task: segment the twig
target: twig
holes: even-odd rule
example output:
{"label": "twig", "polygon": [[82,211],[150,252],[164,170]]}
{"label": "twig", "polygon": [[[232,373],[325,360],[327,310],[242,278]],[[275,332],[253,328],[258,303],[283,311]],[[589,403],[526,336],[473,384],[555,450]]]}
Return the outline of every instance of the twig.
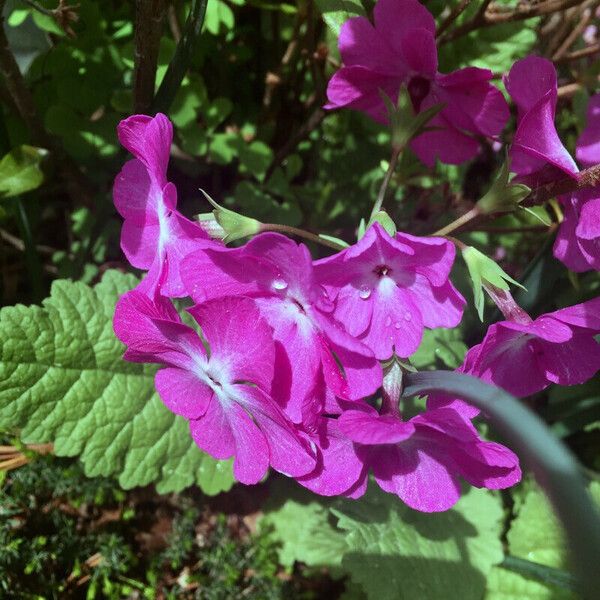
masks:
{"label": "twig", "polygon": [[45,8],[33,0],[20,0],[31,7],[38,12],[44,15],[49,17],[54,18],[54,12],[50,9]]}
{"label": "twig", "polygon": [[152,104],[154,96],[158,55],[164,9],[164,0],[136,0],[135,34],[134,39],[135,46],[134,61],[134,82],[133,87],[134,109],[135,113],[148,113]]}
{"label": "twig", "polygon": [[574,51],[559,58],[556,62],[564,62],[571,61],[586,57],[600,52],[600,43],[596,43],[586,48]]}
{"label": "twig", "polygon": [[532,206],[542,204],[558,196],[597,186],[600,182],[600,163],[580,172],[576,178],[568,177],[540,186],[532,190],[530,194],[525,198],[521,204],[523,206]]}
{"label": "twig", "polygon": [[468,6],[472,0],[462,0],[459,4],[455,5],[448,15],[440,24],[437,29],[436,33],[436,37],[440,37],[455,21],[464,11]]}
{"label": "twig", "polygon": [[575,83],[568,84],[558,87],[557,94],[558,98],[566,98],[570,97],[583,88],[583,86],[579,83],[573,82]]}
{"label": "twig", "polygon": [[[19,238],[13,235],[9,232],[4,229],[0,228],[0,238],[18,250],[22,252],[25,250],[25,243]],[[48,246],[39,244],[35,246],[38,253],[50,256],[54,254],[57,250]]]}
{"label": "twig", "polygon": [[580,16],[579,21],[576,26],[572,28],[570,32],[553,55],[551,60],[556,61],[566,54],[569,49],[580,36],[591,21],[593,14],[592,10],[589,6],[593,3],[588,0],[580,9],[578,12]]}
{"label": "twig", "polygon": [[501,24],[529,19],[534,17],[547,15],[568,9],[581,3],[581,0],[548,0],[535,4],[519,4],[514,9],[503,11],[490,6],[491,0],[484,0],[480,9],[476,15],[470,20],[453,30],[444,35],[440,42],[445,43],[467,34],[474,30]]}

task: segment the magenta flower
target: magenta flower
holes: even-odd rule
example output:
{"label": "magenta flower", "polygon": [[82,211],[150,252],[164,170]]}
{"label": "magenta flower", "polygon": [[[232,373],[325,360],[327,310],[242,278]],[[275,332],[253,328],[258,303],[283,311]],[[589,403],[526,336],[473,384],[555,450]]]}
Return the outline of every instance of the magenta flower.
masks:
{"label": "magenta flower", "polygon": [[121,246],[126,257],[134,267],[149,271],[139,290],[152,290],[164,270],[166,276],[160,292],[166,296],[179,297],[186,294],[179,275],[179,264],[183,256],[196,248],[199,241],[208,239],[208,235],[197,225],[184,217],[176,210],[177,194],[175,186],[166,180],[166,175],[172,138],[172,126],[167,117],[159,113],[153,118],[143,115],[134,115],[122,121],[118,127],[118,136],[123,146],[136,157],[126,163],[114,182],[113,194],[115,206],[124,219],[121,235]]}
{"label": "magenta flower", "polygon": [[586,126],[577,140],[576,149],[576,157],[581,164],[585,167],[593,166],[600,163],[600,94],[596,94],[589,99],[587,111],[587,121]]}
{"label": "magenta flower", "polygon": [[558,230],[553,250],[555,256],[574,272],[583,272],[591,269],[600,270],[600,187],[582,190],[560,198],[563,209],[563,219]]}
{"label": "magenta flower", "polygon": [[[600,332],[600,297],[587,302],[545,314],[534,320],[523,318],[519,321],[501,321],[490,326],[483,341],[470,349],[460,370],[503,388],[516,396],[524,397],[545,389],[549,384],[574,385],[588,381],[600,368],[600,346],[593,337]],[[436,401],[428,407],[437,407],[445,401]]]}
{"label": "magenta flower", "polygon": [[[554,255],[573,271],[578,272],[586,271],[591,269],[600,270],[600,188],[596,187],[592,189],[585,189],[560,198],[563,207],[564,217],[558,232],[554,247]],[[590,98],[587,114],[587,124],[576,144],[576,156],[585,168],[600,163],[600,93]]]}
{"label": "magenta flower", "polygon": [[193,328],[183,324],[170,302],[156,295],[154,300],[135,290],[124,295],[117,304],[114,325],[116,336],[128,346],[124,357],[129,361],[158,363],[165,366],[156,373],[155,384],[159,395],[169,410],[188,419],[192,437],[200,448],[218,460],[234,456],[234,475],[241,483],[251,484],[259,482],[270,465],[276,470],[291,476],[300,476],[314,470],[316,462],[312,452],[269,395],[274,372],[275,352],[271,329],[260,315],[253,301],[245,298],[228,298],[206,302],[188,310],[200,326],[208,350]]}
{"label": "magenta flower", "polygon": [[422,238],[399,232],[393,239],[379,223],[374,223],[357,243],[335,255],[315,262],[317,280],[335,301],[334,317],[342,323],[349,333],[368,346],[379,360],[389,359],[394,354],[406,358],[418,349],[425,327],[454,327],[460,322],[465,301],[448,279],[455,255],[454,245],[444,239],[432,237]]}
{"label": "magenta flower", "polygon": [[387,122],[386,108],[380,94],[381,89],[395,102],[402,85],[406,85],[415,111],[419,112],[436,104],[443,103],[446,107],[429,123],[435,130],[421,134],[411,142],[412,149],[425,164],[432,167],[436,160],[451,164],[459,164],[473,157],[480,148],[475,136],[496,136],[501,132],[509,117],[508,108],[501,93],[489,83],[493,72],[469,66],[446,75],[437,71],[438,63],[435,39],[435,23],[431,14],[417,0],[377,0],[374,11],[374,25],[364,17],[351,18],[341,27],[339,46],[344,65],[330,80],[327,91],[329,102],[325,108],[338,108],[347,107],[364,112],[379,122]]}
{"label": "magenta flower", "polygon": [[366,479],[366,470],[371,469],[376,482],[384,491],[397,495],[410,507],[423,512],[435,512],[449,510],[460,498],[459,478],[464,479],[473,486],[491,489],[502,489],[516,484],[521,476],[518,459],[508,448],[496,443],[483,441],[470,421],[451,408],[431,409],[403,423],[398,414],[380,414],[373,408],[365,404],[344,412],[338,420],[340,431],[355,443],[357,455],[363,461],[363,471],[355,471],[357,478],[356,488],[361,478]]}
{"label": "magenta flower", "polygon": [[382,377],[381,367],[367,346],[351,337],[332,316],[333,306],[324,288],[315,282],[312,263],[308,249],[279,234],[265,233],[255,237],[241,248],[207,248],[194,252],[183,261],[181,269],[183,280],[191,297],[197,302],[224,296],[248,296],[254,298],[262,316],[273,329],[275,344],[275,374],[272,387],[272,396],[284,407],[289,418],[296,423],[304,422],[308,413],[319,413],[314,407],[315,398],[324,395],[322,388],[323,381],[332,393],[343,398],[357,399],[370,395],[381,385]]}
{"label": "magenta flower", "polygon": [[504,82],[507,90],[517,107],[518,111],[517,129],[510,150],[511,170],[519,176],[519,180],[534,187],[567,175],[576,177],[578,169],[573,159],[561,142],[554,124],[557,99],[557,79],[555,67],[550,60],[531,56],[518,61],[512,67]]}

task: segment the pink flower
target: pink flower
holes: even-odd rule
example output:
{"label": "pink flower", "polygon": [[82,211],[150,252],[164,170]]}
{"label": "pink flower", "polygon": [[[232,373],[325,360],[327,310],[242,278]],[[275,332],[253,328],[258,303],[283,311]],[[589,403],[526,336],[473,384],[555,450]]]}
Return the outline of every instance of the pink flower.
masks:
{"label": "pink flower", "polygon": [[576,157],[583,167],[589,167],[600,163],[600,94],[596,94],[589,99],[587,111],[587,121],[586,126],[577,140],[576,149]]}
{"label": "pink flower", "polygon": [[560,141],[554,125],[557,97],[557,80],[555,67],[550,60],[531,56],[518,61],[514,64],[504,82],[506,88],[516,105],[518,110],[517,128],[509,154],[511,161],[511,170],[519,176],[519,181],[535,187],[541,184],[567,175],[576,177],[578,169],[573,159]]}
{"label": "pink flower", "polygon": [[124,220],[121,236],[121,246],[132,267],[150,271],[138,289],[148,291],[154,288],[163,271],[167,274],[160,292],[167,296],[178,297],[186,294],[179,275],[179,264],[183,256],[196,248],[199,242],[209,238],[200,227],[184,217],[176,210],[177,194],[176,187],[165,179],[172,140],[172,126],[167,117],[159,113],[153,118],[143,115],[134,115],[122,121],[118,127],[119,140],[136,158],[127,162],[115,180],[113,191],[115,205]]}
{"label": "pink flower", "polygon": [[600,188],[582,189],[570,195],[560,197],[563,210],[563,219],[558,231],[553,250],[555,256],[574,272],[584,272],[591,269],[600,270]]}
{"label": "pink flower", "polygon": [[[600,270],[600,187],[585,189],[560,198],[564,211],[564,219],[559,229],[554,247],[554,255],[573,271],[578,272],[586,271],[591,269]],[[576,144],[576,156],[585,168],[600,163],[600,93],[590,98],[587,114],[587,124]]]}
{"label": "pink flower", "polygon": [[399,232],[393,239],[379,223],[374,223],[357,243],[337,254],[314,263],[318,281],[335,301],[334,315],[345,327],[349,333],[368,346],[379,360],[385,360],[394,354],[406,358],[418,349],[425,327],[454,327],[460,322],[465,301],[448,279],[455,255],[454,245],[444,239],[431,237],[421,238]]}
{"label": "pink flower", "polygon": [[124,358],[136,362],[154,362],[165,366],[156,373],[155,384],[162,401],[173,412],[189,420],[191,436],[200,448],[218,460],[234,456],[234,475],[241,483],[256,484],[265,474],[269,466],[291,476],[301,476],[315,469],[315,457],[269,394],[274,373],[275,351],[271,329],[260,315],[253,301],[245,298],[228,298],[206,302],[188,310],[201,327],[208,349],[193,328],[183,324],[171,303],[157,295],[154,300],[136,290],[124,294],[117,304],[114,322],[115,334],[128,346]]}
{"label": "pink flower", "polygon": [[[600,332],[600,297],[587,302],[545,314],[534,320],[523,318],[518,321],[501,321],[490,326],[483,341],[469,350],[463,364],[459,370],[496,385],[519,397],[524,397],[542,390],[552,383],[565,386],[583,383],[592,377],[600,368],[600,346],[593,337]],[[444,404],[448,400],[435,400],[427,406],[433,408]]]}
{"label": "pink flower", "polygon": [[502,489],[516,484],[521,476],[518,459],[509,449],[497,443],[482,441],[470,421],[451,408],[430,409],[404,423],[398,414],[385,413],[380,414],[373,408],[365,404],[342,413],[338,421],[340,431],[354,442],[357,455],[363,462],[363,471],[355,471],[357,478],[356,489],[361,478],[365,480],[368,469],[372,470],[375,480],[384,491],[397,495],[409,506],[422,512],[435,512],[447,510],[457,502],[460,496],[459,478],[463,478],[473,486],[491,489]]}
{"label": "pink flower", "polygon": [[370,395],[381,385],[382,375],[381,367],[369,349],[351,336],[333,317],[333,306],[324,288],[315,282],[312,263],[308,249],[279,234],[265,233],[257,236],[240,248],[207,248],[193,253],[184,260],[181,267],[182,277],[190,296],[197,302],[224,296],[248,296],[254,298],[261,315],[272,328],[275,342],[275,374],[272,387],[272,397],[279,401],[292,421],[299,423],[319,412],[314,406],[315,401],[325,402],[325,384],[333,394],[344,398],[357,399]]}
{"label": "pink flower", "polygon": [[496,136],[501,132],[509,117],[509,111],[501,93],[489,83],[493,72],[469,66],[446,75],[439,73],[435,37],[435,23],[431,14],[416,0],[377,0],[374,11],[374,25],[364,17],[351,18],[342,25],[339,41],[339,48],[345,66],[336,73],[329,83],[327,91],[329,102],[326,108],[338,108],[347,107],[364,112],[381,123],[387,122],[386,108],[380,95],[380,89],[396,102],[401,85],[406,85],[415,111],[419,112],[441,102],[446,106],[429,124],[437,130],[424,133],[413,140],[411,146],[420,159],[429,166],[433,166],[437,159],[450,164],[459,164],[471,158],[477,153],[479,146],[475,136]]}

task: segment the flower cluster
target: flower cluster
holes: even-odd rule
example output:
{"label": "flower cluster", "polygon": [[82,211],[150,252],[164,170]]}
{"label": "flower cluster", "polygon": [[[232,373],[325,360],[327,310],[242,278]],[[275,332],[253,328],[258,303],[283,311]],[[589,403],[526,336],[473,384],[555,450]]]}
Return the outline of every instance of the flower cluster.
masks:
{"label": "flower cluster", "polygon": [[[123,252],[132,265],[147,272],[139,286],[122,297],[116,307],[114,330],[126,347],[126,360],[160,364],[154,384],[166,408],[186,419],[196,445],[219,460],[233,457],[234,477],[246,484],[258,483],[271,467],[321,496],[361,497],[371,475],[380,487],[419,511],[448,510],[459,498],[461,478],[474,486],[499,490],[517,483],[521,475],[517,457],[506,446],[483,440],[472,422],[479,411],[459,399],[438,395],[428,398],[425,411],[406,419],[401,410],[403,362],[419,348],[425,328],[456,327],[462,319],[465,300],[449,280],[456,248],[450,239],[389,232],[375,219],[356,243],[326,258],[314,261],[307,247],[279,233],[260,232],[261,224],[253,220],[251,230],[224,232],[227,240],[258,234],[239,247],[228,247],[178,212],[176,187],[166,179],[173,127],[163,114],[152,117],[136,115],[119,124],[119,140],[134,156],[117,176],[114,188],[115,207],[124,219],[121,240]],[[434,20],[417,0],[378,0],[373,23],[362,17],[350,19],[342,28],[339,45],[345,64],[328,85],[329,107],[352,107],[385,122],[385,104],[380,91],[395,99],[404,85],[416,113],[441,102],[444,106],[431,120],[432,128],[419,132],[410,145],[425,164],[463,162],[478,152],[478,137],[497,137],[508,119],[508,107],[500,92],[490,84],[491,71],[470,67],[445,75],[438,73]],[[600,298],[533,318],[517,307],[509,293],[495,289],[506,320],[491,324],[482,342],[470,348],[459,370],[524,397],[552,384],[571,385],[586,381],[600,369]],[[553,65],[534,56],[515,63],[504,83],[518,110],[518,124],[509,154],[519,181],[539,186],[563,177],[578,178],[578,169],[553,128],[558,86]],[[560,197],[565,214],[555,245],[555,255],[576,271],[600,266],[600,192],[593,190]],[[600,95],[591,99],[587,127],[578,141],[577,157],[584,166],[600,160]],[[191,298],[185,320],[175,308],[173,298]]]}
{"label": "flower cluster", "polygon": [[[241,483],[258,483],[270,467],[295,479],[302,485],[322,495],[360,496],[365,490],[370,470],[383,490],[399,495],[408,505],[423,511],[445,510],[457,502],[460,477],[477,486],[500,488],[514,484],[521,477],[517,457],[504,446],[481,440],[463,406],[434,408],[405,421],[401,417],[396,357],[408,357],[418,347],[425,327],[454,326],[461,320],[464,300],[448,280],[455,250],[447,240],[399,234],[393,237],[375,223],[357,244],[329,258],[314,262],[305,246],[277,233],[261,233],[237,249],[209,239],[199,225],[185,219],[176,209],[174,187],[166,181],[166,166],[171,138],[171,124],[162,114],[152,118],[134,116],[120,124],[121,139],[137,158],[125,165],[115,182],[115,203],[125,219],[121,246],[133,265],[149,271],[138,287],[121,297],[115,312],[115,333],[126,346],[126,360],[159,364],[155,386],[166,407],[189,421],[191,435],[199,447],[218,459],[234,457],[234,474]],[[170,298],[188,296],[196,303],[187,311],[198,327],[184,323]],[[375,395],[383,384],[383,401],[380,406]]]}
{"label": "flower cluster", "polygon": [[[429,121],[427,130],[413,138],[409,145],[423,163],[432,167],[436,160],[451,164],[460,164],[474,157],[479,149],[478,136],[496,140],[508,122],[509,110],[501,92],[490,83],[493,75],[490,70],[468,67],[446,74],[437,72],[438,61],[433,16],[416,0],[378,0],[373,11],[373,25],[366,17],[354,17],[345,22],[340,32],[339,49],[344,65],[334,74],[327,87],[328,103],[325,108],[351,108],[365,113],[377,121],[387,123],[388,116],[383,94],[395,101],[403,87],[407,89],[415,114],[420,113],[435,105],[442,105],[442,110]],[[557,96],[557,77],[554,65],[547,59],[531,56],[516,62],[504,80],[504,84],[518,111],[518,124],[510,150],[511,170],[518,175],[517,181],[534,187],[566,177],[578,178],[578,167],[560,139],[554,125]],[[600,188],[579,191],[559,197],[564,213],[554,248],[554,255],[573,271],[600,270]],[[587,126],[577,142],[576,155],[583,167],[600,163],[600,94],[590,99]]]}

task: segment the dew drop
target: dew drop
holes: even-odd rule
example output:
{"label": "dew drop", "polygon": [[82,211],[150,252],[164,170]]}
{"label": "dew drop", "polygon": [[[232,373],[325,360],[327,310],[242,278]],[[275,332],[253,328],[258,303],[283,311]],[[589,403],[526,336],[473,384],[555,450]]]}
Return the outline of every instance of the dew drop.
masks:
{"label": "dew drop", "polygon": [[400,329],[401,327],[401,323],[399,322],[395,322],[394,326],[396,329]]}
{"label": "dew drop", "polygon": [[364,287],[360,289],[359,294],[360,298],[364,299],[365,300],[369,298],[371,294],[371,290],[369,288],[365,287]]}
{"label": "dew drop", "polygon": [[392,317],[388,316],[385,321],[385,326],[388,327],[391,325],[391,318]]}
{"label": "dew drop", "polygon": [[286,289],[288,285],[286,281],[282,279],[275,279],[272,284],[272,287],[276,290],[280,290],[278,291],[284,290]]}
{"label": "dew drop", "polygon": [[404,317],[405,321],[410,322],[412,320],[412,316],[410,312],[406,312],[404,315]]}

